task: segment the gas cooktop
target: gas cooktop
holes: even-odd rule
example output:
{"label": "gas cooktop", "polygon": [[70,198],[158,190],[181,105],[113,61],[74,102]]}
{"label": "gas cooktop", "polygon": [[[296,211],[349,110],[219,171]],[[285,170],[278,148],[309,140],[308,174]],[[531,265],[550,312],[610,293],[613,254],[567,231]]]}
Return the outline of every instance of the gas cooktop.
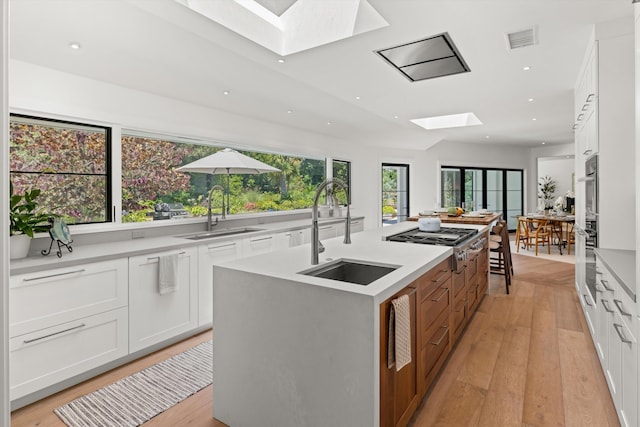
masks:
{"label": "gas cooktop", "polygon": [[421,231],[417,228],[386,237],[388,241],[415,243],[450,246],[455,246],[463,242],[472,236],[479,232],[477,229],[456,228],[446,227],[441,227],[439,231],[435,232],[425,231]]}

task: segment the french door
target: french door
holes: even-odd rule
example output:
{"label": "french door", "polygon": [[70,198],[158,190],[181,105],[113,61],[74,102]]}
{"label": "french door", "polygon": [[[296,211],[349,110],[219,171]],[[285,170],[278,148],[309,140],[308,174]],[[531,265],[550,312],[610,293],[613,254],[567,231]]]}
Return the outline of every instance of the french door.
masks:
{"label": "french door", "polygon": [[400,164],[382,163],[382,222],[383,226],[405,221],[409,218],[409,165],[405,164]]}
{"label": "french door", "polygon": [[495,212],[502,212],[503,217],[507,222],[509,230],[515,230],[517,223],[517,216],[524,214],[523,170],[514,169],[474,168],[469,167],[443,166],[441,170],[441,205],[446,208],[458,206],[470,211],[484,209]]}

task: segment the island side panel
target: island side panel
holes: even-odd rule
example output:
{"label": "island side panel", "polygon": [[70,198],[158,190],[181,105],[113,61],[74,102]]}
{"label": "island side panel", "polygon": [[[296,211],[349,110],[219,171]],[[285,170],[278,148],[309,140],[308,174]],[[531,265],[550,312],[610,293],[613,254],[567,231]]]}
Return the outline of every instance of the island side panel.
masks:
{"label": "island side panel", "polygon": [[379,331],[372,297],[215,266],[213,294],[213,417],[231,426],[333,426],[370,427],[378,424],[378,376],[374,374],[379,367],[376,335]]}

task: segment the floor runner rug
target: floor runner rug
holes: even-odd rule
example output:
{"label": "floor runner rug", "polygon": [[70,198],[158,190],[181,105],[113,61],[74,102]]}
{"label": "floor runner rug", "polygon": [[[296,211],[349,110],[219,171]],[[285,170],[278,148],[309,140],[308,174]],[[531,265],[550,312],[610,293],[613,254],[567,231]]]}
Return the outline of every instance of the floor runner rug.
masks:
{"label": "floor runner rug", "polygon": [[138,426],[212,383],[212,341],[208,341],[120,380],[108,386],[74,400],[54,410],[57,416],[69,427],[133,427]]}

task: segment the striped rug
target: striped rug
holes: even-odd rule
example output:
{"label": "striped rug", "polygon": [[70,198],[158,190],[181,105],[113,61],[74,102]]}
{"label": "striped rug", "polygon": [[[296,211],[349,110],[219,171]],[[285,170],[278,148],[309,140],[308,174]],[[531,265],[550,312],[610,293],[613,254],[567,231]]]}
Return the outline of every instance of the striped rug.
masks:
{"label": "striped rug", "polygon": [[156,364],[106,387],[84,396],[54,410],[57,416],[69,427],[133,427],[138,426],[212,383],[212,341],[208,341]]}

